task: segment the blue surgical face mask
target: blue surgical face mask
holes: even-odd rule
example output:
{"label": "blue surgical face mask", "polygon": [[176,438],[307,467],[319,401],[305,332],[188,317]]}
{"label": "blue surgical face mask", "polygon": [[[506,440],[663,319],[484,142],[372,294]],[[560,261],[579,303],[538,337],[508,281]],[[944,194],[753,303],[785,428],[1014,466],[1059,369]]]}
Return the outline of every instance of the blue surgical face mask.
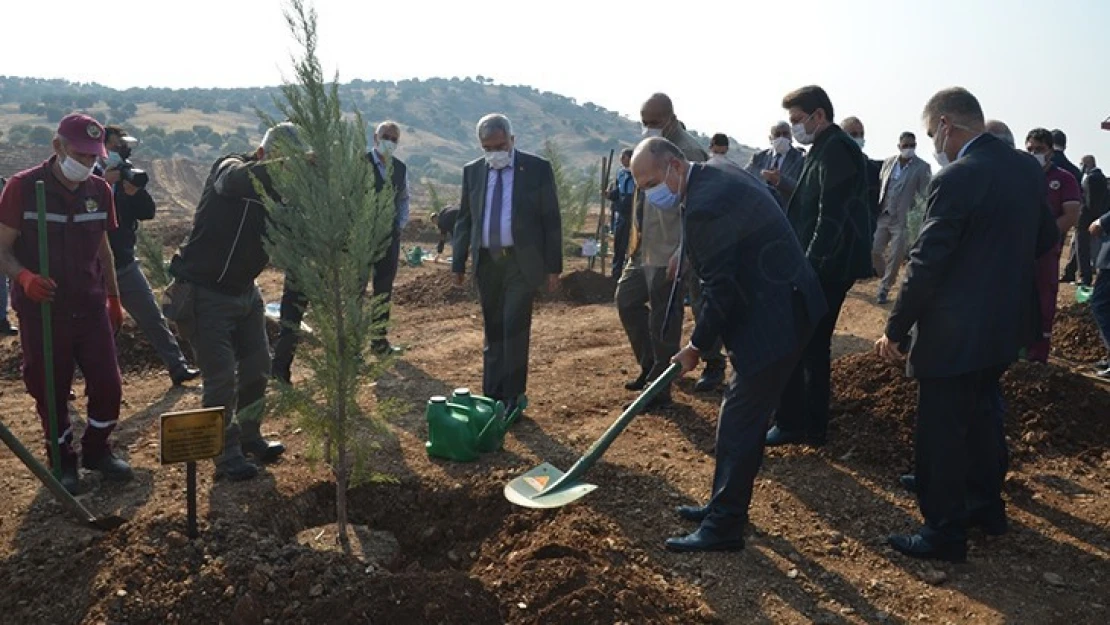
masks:
{"label": "blue surgical face mask", "polygon": [[668,165],[667,171],[660,183],[646,190],[645,191],[645,199],[651,204],[658,208],[666,210],[675,208],[679,204],[680,194],[670,189],[666,184],[666,180],[671,170],[671,166]]}

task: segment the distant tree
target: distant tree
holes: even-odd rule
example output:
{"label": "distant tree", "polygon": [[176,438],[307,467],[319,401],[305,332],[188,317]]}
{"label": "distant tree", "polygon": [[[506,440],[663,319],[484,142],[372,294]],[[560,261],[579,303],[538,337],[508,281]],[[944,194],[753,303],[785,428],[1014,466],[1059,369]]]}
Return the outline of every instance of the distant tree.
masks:
{"label": "distant tree", "polygon": [[229,100],[225,103],[223,107],[226,111],[234,113],[239,113],[242,109],[241,105],[238,102]]}
{"label": "distant tree", "polygon": [[151,126],[147,126],[143,131],[143,138],[158,137],[165,138],[167,134],[165,129],[161,127]]}
{"label": "distant tree", "polygon": [[37,125],[30,129],[30,131],[27,136],[27,142],[32,145],[50,145],[54,135],[54,131],[50,128],[45,126]]}
{"label": "distant tree", "polygon": [[565,157],[553,141],[545,140],[542,155],[551,163],[561,215],[564,240],[568,240],[583,229],[591,200],[597,197],[597,188],[594,180],[596,168],[588,175],[577,174],[566,166]]}
{"label": "distant tree", "polygon": [[48,122],[53,123],[58,123],[66,114],[66,110],[60,107],[51,105],[45,108],[45,115]]}
{"label": "distant tree", "polygon": [[35,101],[22,101],[19,105],[19,112],[25,114],[40,115],[43,113],[44,109],[43,105],[39,102]]}
{"label": "distant tree", "polygon": [[96,98],[89,94],[80,94],[75,99],[74,104],[78,110],[86,110],[92,108],[97,102]]}
{"label": "distant tree", "polygon": [[176,113],[181,111],[185,106],[184,98],[177,96],[158,103],[164,108],[170,112]]}

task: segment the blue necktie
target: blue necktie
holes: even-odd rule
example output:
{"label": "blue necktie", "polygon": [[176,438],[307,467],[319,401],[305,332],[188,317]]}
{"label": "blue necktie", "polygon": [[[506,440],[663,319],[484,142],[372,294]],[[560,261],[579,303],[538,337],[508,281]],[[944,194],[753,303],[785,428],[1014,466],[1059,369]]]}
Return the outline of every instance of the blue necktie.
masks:
{"label": "blue necktie", "polygon": [[489,225],[489,247],[490,253],[494,258],[499,257],[502,251],[502,239],[501,226],[503,206],[503,169],[496,169],[497,176],[491,201]]}

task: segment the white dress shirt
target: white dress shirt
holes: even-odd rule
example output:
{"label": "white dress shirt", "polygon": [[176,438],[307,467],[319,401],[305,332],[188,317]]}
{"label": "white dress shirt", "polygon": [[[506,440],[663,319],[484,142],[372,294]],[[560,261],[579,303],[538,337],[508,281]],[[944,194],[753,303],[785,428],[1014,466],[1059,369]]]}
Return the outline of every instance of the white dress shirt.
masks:
{"label": "white dress shirt", "polygon": [[[514,246],[512,232],[512,201],[515,167],[516,150],[514,149],[511,155],[510,163],[502,172],[502,207],[500,229],[502,249]],[[490,222],[493,196],[499,170],[488,168],[482,231],[482,248],[489,248],[490,238]]]}

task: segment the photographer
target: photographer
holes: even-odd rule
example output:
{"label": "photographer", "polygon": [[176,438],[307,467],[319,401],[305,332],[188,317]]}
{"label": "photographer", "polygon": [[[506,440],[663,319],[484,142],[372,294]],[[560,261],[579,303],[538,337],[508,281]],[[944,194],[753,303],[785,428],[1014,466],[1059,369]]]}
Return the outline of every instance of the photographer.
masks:
{"label": "photographer", "polygon": [[155,202],[145,187],[149,180],[148,175],[129,161],[132,146],[139,142],[117,126],[106,126],[105,131],[105,143],[108,153],[102,176],[113,188],[119,227],[108,235],[115,261],[115,267],[122,305],[154,346],[169,372],[175,386],[199,377],[200,371],[188,365],[154,298],[152,290],[135,257],[136,234],[140,221],[152,220],[155,215]]}

